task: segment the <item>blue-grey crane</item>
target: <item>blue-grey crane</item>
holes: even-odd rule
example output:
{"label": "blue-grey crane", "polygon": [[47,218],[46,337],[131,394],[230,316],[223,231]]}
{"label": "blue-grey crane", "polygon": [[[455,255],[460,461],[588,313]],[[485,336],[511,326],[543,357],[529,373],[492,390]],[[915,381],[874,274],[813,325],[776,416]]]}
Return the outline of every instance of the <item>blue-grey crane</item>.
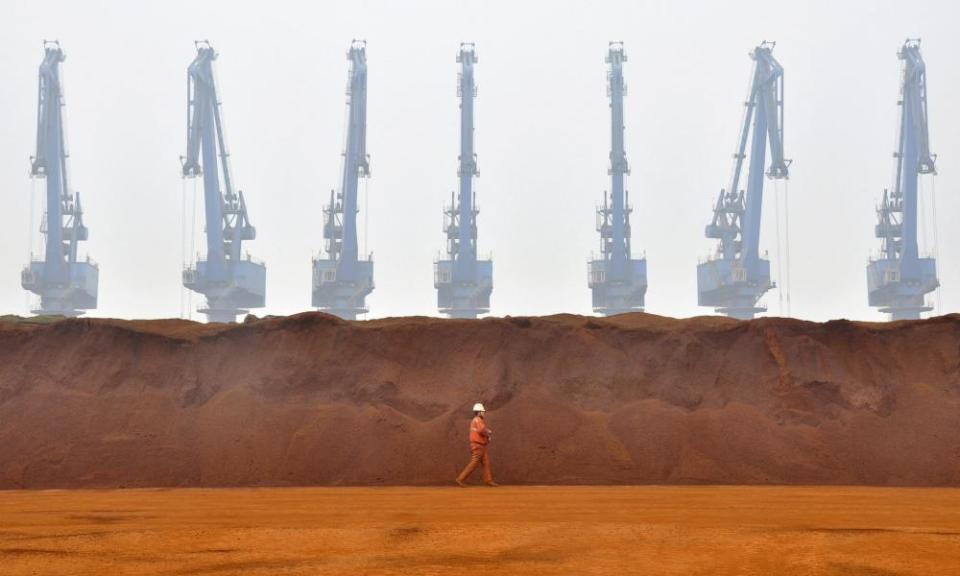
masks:
{"label": "blue-grey crane", "polygon": [[594,312],[609,315],[644,309],[647,286],[647,268],[645,259],[632,259],[631,254],[631,238],[629,193],[625,188],[625,177],[629,172],[624,143],[624,97],[627,89],[623,76],[623,64],[627,59],[622,42],[610,42],[606,61],[609,65],[608,78],[608,91],[611,113],[611,145],[609,174],[611,178],[611,189],[609,194],[605,192],[602,206],[597,210],[597,230],[600,234],[602,258],[590,261],[588,267],[588,285],[592,291],[592,304]]}
{"label": "blue-grey crane", "polygon": [[359,178],[370,177],[369,157],[366,151],[367,96],[367,66],[365,41],[353,40],[347,54],[350,65],[347,87],[348,122],[343,164],[342,183],[339,192],[331,191],[329,204],[324,210],[325,258],[314,258],[312,264],[312,306],[350,320],[369,311],[365,299],[374,290],[373,263],[371,256],[361,257],[359,253],[357,227]]}
{"label": "blue-grey crane", "polygon": [[242,253],[242,242],[256,238],[256,232],[248,217],[243,191],[234,191],[229,164],[219,97],[212,64],[218,55],[208,41],[196,42],[197,55],[188,68],[187,153],[182,159],[182,174],[184,178],[203,177],[205,226],[207,255],[182,272],[183,286],[206,296],[206,307],[199,310],[212,322],[234,322],[239,315],[265,305],[265,265]]}
{"label": "blue-grey crane", "polygon": [[474,178],[478,176],[477,156],[474,150],[474,102],[477,92],[475,77],[475,66],[478,61],[474,43],[462,43],[456,60],[461,66],[458,83],[458,95],[460,99],[460,120],[459,191],[455,198],[451,193],[451,203],[444,211],[444,230],[447,238],[446,247],[446,258],[435,262],[434,283],[437,290],[439,312],[453,318],[475,318],[480,314],[489,313],[493,271],[492,260],[477,258],[477,228],[476,219],[479,211],[476,206],[474,188]]}
{"label": "blue-grey crane", "polygon": [[88,259],[78,261],[78,243],[88,239],[88,229],[83,224],[80,194],[71,192],[68,183],[68,169],[63,113],[65,104],[60,74],[60,66],[66,57],[58,42],[44,42],[44,57],[39,69],[38,109],[36,154],[31,160],[31,177],[44,179],[46,184],[46,212],[41,229],[45,237],[45,252],[42,260],[32,260],[21,273],[22,287],[40,296],[40,307],[32,312],[37,314],[75,316],[97,307],[99,268]]}
{"label": "blue-grey crane", "polygon": [[[758,305],[759,298],[775,285],[770,280],[770,262],[760,256],[759,247],[764,178],[787,179],[790,161],[784,159],[783,118],[784,93],[783,68],[772,55],[774,43],[764,42],[750,53],[755,63],[732,173],[729,187],[720,191],[712,221],[705,229],[706,237],[720,240],[716,257],[698,265],[698,301],[700,306],[712,306],[718,312],[740,319],[749,319],[766,309]],[[746,193],[739,188],[748,139],[750,143],[748,179]],[[768,141],[771,160],[766,172],[764,168]]]}
{"label": "blue-grey crane", "polygon": [[890,315],[891,320],[919,318],[921,313],[933,309],[924,302],[924,296],[939,287],[935,258],[920,257],[918,242],[918,181],[921,174],[935,174],[935,155],[931,154],[929,144],[925,63],[921,55],[919,40],[907,40],[901,48],[898,55],[903,64],[901,90],[898,148],[894,155],[896,159],[896,175],[892,190],[884,190],[882,202],[877,211],[879,221],[875,228],[875,235],[882,240],[883,257],[872,261],[867,265],[868,298],[869,304]]}

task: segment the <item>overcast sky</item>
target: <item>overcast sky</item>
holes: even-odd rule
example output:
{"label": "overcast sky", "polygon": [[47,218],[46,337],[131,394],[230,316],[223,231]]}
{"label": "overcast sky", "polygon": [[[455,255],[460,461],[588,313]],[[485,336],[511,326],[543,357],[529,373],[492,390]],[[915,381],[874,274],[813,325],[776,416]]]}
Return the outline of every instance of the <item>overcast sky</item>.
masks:
{"label": "overcast sky", "polygon": [[[442,208],[456,184],[458,144],[457,52],[460,41],[476,41],[478,54],[477,148],[480,251],[494,258],[493,315],[591,313],[585,261],[599,248],[594,211],[608,185],[609,121],[604,60],[609,40],[623,40],[627,51],[626,147],[632,170],[627,182],[633,204],[634,251],[648,256],[647,311],[681,317],[714,313],[696,305],[696,264],[715,248],[703,235],[718,189],[727,183],[751,66],[748,52],[762,40],[776,40],[775,55],[785,68],[785,151],[793,161],[788,185],[767,182],[762,250],[769,251],[775,276],[787,258],[784,244],[777,255],[775,197],[783,219],[789,202],[791,314],[805,319],[882,319],[866,302],[865,264],[881,245],[873,235],[874,207],[891,181],[898,110],[899,48],[906,37],[921,37],[928,75],[931,150],[938,154],[939,177],[923,181],[927,225],[921,247],[933,252],[932,189],[936,189],[939,231],[940,312],[960,312],[960,33],[960,4],[950,1],[901,1],[575,2],[467,1],[240,2],[192,0],[163,2],[4,0],[0,46],[0,194],[0,313],[26,314],[29,302],[18,275],[40,240],[38,208],[30,221],[32,186],[39,204],[44,182],[29,179],[29,158],[35,146],[36,88],[43,39],[59,39],[68,55],[64,68],[71,187],[82,192],[90,240],[80,248],[100,264],[99,308],[90,316],[142,318],[179,316],[187,303],[181,285],[184,194],[192,204],[194,184],[181,181],[179,156],[186,150],[186,68],[195,55],[194,39],[209,39],[220,54],[217,64],[234,179],[244,194],[259,238],[244,246],[267,265],[267,307],[256,314],[287,314],[310,309],[311,256],[322,248],[322,206],[340,179],[347,63],[345,53],[352,38],[366,38],[369,69],[368,138],[372,175],[360,204],[361,244],[374,253],[376,289],[368,299],[372,317],[437,314],[431,264],[443,247]],[[765,298],[771,315],[786,314],[786,292],[771,291]]]}

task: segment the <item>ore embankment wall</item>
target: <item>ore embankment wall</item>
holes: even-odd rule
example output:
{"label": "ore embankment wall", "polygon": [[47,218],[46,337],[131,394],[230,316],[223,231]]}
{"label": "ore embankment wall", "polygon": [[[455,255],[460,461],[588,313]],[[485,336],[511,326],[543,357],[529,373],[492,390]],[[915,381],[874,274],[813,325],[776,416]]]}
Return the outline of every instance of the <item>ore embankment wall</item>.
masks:
{"label": "ore embankment wall", "polygon": [[717,317],[676,320],[638,313],[606,319],[566,316],[471,321],[406,318],[349,323],[317,312],[227,326],[197,324],[180,320],[138,321],[74,319],[46,324],[0,321],[0,488],[70,487],[437,484],[450,482],[467,460],[466,434],[472,403],[483,400],[494,435],[491,454],[497,480],[507,483],[767,483],[790,484],[960,485],[960,315],[886,324],[763,319],[745,323]]}

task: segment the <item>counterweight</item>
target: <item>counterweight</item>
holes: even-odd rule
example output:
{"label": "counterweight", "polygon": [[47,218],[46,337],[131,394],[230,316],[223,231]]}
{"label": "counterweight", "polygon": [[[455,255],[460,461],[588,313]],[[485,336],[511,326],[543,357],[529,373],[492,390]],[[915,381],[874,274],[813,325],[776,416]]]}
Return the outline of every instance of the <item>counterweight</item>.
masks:
{"label": "counterweight", "polygon": [[206,307],[199,309],[212,322],[235,322],[236,316],[265,305],[265,266],[242,253],[242,242],[256,238],[256,232],[248,217],[243,192],[234,190],[230,171],[219,98],[212,62],[219,56],[208,42],[197,42],[197,56],[188,68],[187,153],[183,159],[182,174],[184,178],[203,177],[206,242],[207,255],[182,272],[183,286],[206,296]]}
{"label": "counterweight", "polygon": [[373,273],[373,261],[369,255],[363,258],[359,256],[357,225],[359,179],[369,177],[370,173],[369,157],[366,151],[367,62],[364,42],[354,40],[347,54],[350,65],[347,87],[348,122],[340,192],[331,190],[329,204],[324,210],[324,233],[326,258],[315,258],[312,263],[312,306],[351,320],[369,311],[364,298],[374,290]]}
{"label": "counterweight", "polygon": [[921,174],[935,174],[935,156],[931,154],[929,145],[925,64],[920,52],[920,40],[907,40],[898,53],[903,66],[901,89],[898,148],[894,155],[896,159],[896,177],[892,190],[884,190],[882,202],[878,209],[878,223],[875,228],[875,235],[882,240],[883,257],[870,262],[867,267],[868,297],[869,304],[890,315],[891,320],[919,319],[921,313],[933,309],[924,302],[924,297],[939,286],[934,258],[920,257],[918,242],[918,181]]}
{"label": "counterweight", "polygon": [[[728,188],[720,190],[712,221],[705,229],[706,237],[720,241],[714,258],[698,266],[698,301],[700,306],[713,306],[716,311],[738,319],[751,319],[757,313],[767,311],[757,303],[762,295],[775,286],[770,278],[770,262],[760,256],[759,247],[766,156],[768,141],[771,160],[765,176],[772,179],[787,179],[789,161],[784,159],[783,132],[783,68],[772,55],[773,43],[764,42],[750,53],[755,64],[734,162],[733,173]],[[739,188],[744,160],[750,158],[746,193]],[[750,144],[749,157],[746,151],[748,140]]]}
{"label": "counterweight", "polygon": [[88,229],[83,225],[80,193],[72,193],[68,185],[67,157],[63,115],[64,101],[60,70],[65,55],[58,42],[44,42],[44,58],[39,69],[38,109],[36,154],[31,160],[31,177],[46,180],[46,212],[41,230],[45,237],[45,251],[43,260],[32,260],[21,273],[22,287],[40,296],[40,307],[32,312],[43,315],[77,316],[97,307],[99,267],[88,260],[78,262],[78,244],[88,238]]}
{"label": "counterweight", "polygon": [[477,156],[474,150],[474,103],[477,93],[475,77],[475,66],[478,61],[474,44],[462,43],[456,60],[461,66],[458,85],[461,112],[460,119],[459,190],[456,196],[451,193],[451,203],[444,211],[444,229],[447,238],[446,258],[435,262],[434,283],[437,290],[439,312],[454,318],[475,318],[479,315],[489,312],[492,289],[492,260],[477,258],[477,219],[478,211],[475,201],[474,180],[478,175]]}

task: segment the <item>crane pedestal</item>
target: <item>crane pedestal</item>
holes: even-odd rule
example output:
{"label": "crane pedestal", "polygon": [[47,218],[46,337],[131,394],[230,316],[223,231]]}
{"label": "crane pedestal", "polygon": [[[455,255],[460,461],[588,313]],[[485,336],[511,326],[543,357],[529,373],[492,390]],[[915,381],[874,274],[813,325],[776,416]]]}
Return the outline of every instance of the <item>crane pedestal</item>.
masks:
{"label": "crane pedestal", "polygon": [[208,305],[198,311],[208,316],[209,322],[234,322],[237,316],[249,312],[249,308],[259,308],[265,306],[265,280],[266,272],[264,264],[250,260],[244,260],[230,264],[226,274],[215,275],[206,260],[199,260],[196,265],[183,271],[182,279],[185,287],[204,295]]}
{"label": "crane pedestal", "polygon": [[697,266],[698,280],[698,305],[715,307],[716,312],[735,318],[745,320],[752,319],[756,314],[765,312],[767,308],[756,305],[760,298],[776,285],[770,280],[770,264],[768,260],[760,259],[748,265],[737,260],[715,259],[703,263]]}
{"label": "crane pedestal", "polygon": [[312,303],[314,307],[348,320],[355,320],[358,315],[365,314],[369,311],[364,300],[374,289],[373,264],[372,260],[358,260],[352,263],[352,269],[349,274],[344,271],[340,262],[328,259],[313,259]]}
{"label": "crane pedestal", "polygon": [[607,260],[593,260],[588,263],[588,285],[592,292],[592,305],[594,312],[606,315],[610,315],[630,312],[643,311],[645,304],[645,295],[647,288],[647,277],[646,260],[642,259],[625,260],[626,268],[625,278],[616,278],[611,274],[612,262]]}
{"label": "crane pedestal", "polygon": [[476,318],[478,315],[488,313],[490,308],[490,297],[493,289],[491,260],[476,260],[475,274],[476,282],[455,282],[453,271],[455,264],[452,260],[440,260],[434,263],[434,284],[437,291],[439,312],[453,318]]}
{"label": "crane pedestal", "polygon": [[89,309],[95,309],[97,305],[99,271],[97,265],[90,262],[76,262],[63,264],[66,273],[63,281],[53,281],[46,279],[45,272],[48,264],[44,261],[32,261],[29,266],[23,269],[21,275],[21,284],[23,288],[41,296],[41,307],[31,312],[40,315],[61,315],[71,317],[79,316]]}
{"label": "crane pedestal", "polygon": [[890,259],[882,259],[871,261],[867,267],[868,298],[870,306],[879,307],[881,312],[889,314],[892,320],[919,319],[921,313],[931,311],[932,307],[925,305],[924,296],[937,288],[939,284],[936,274],[936,264],[933,258],[920,258],[913,261]]}

